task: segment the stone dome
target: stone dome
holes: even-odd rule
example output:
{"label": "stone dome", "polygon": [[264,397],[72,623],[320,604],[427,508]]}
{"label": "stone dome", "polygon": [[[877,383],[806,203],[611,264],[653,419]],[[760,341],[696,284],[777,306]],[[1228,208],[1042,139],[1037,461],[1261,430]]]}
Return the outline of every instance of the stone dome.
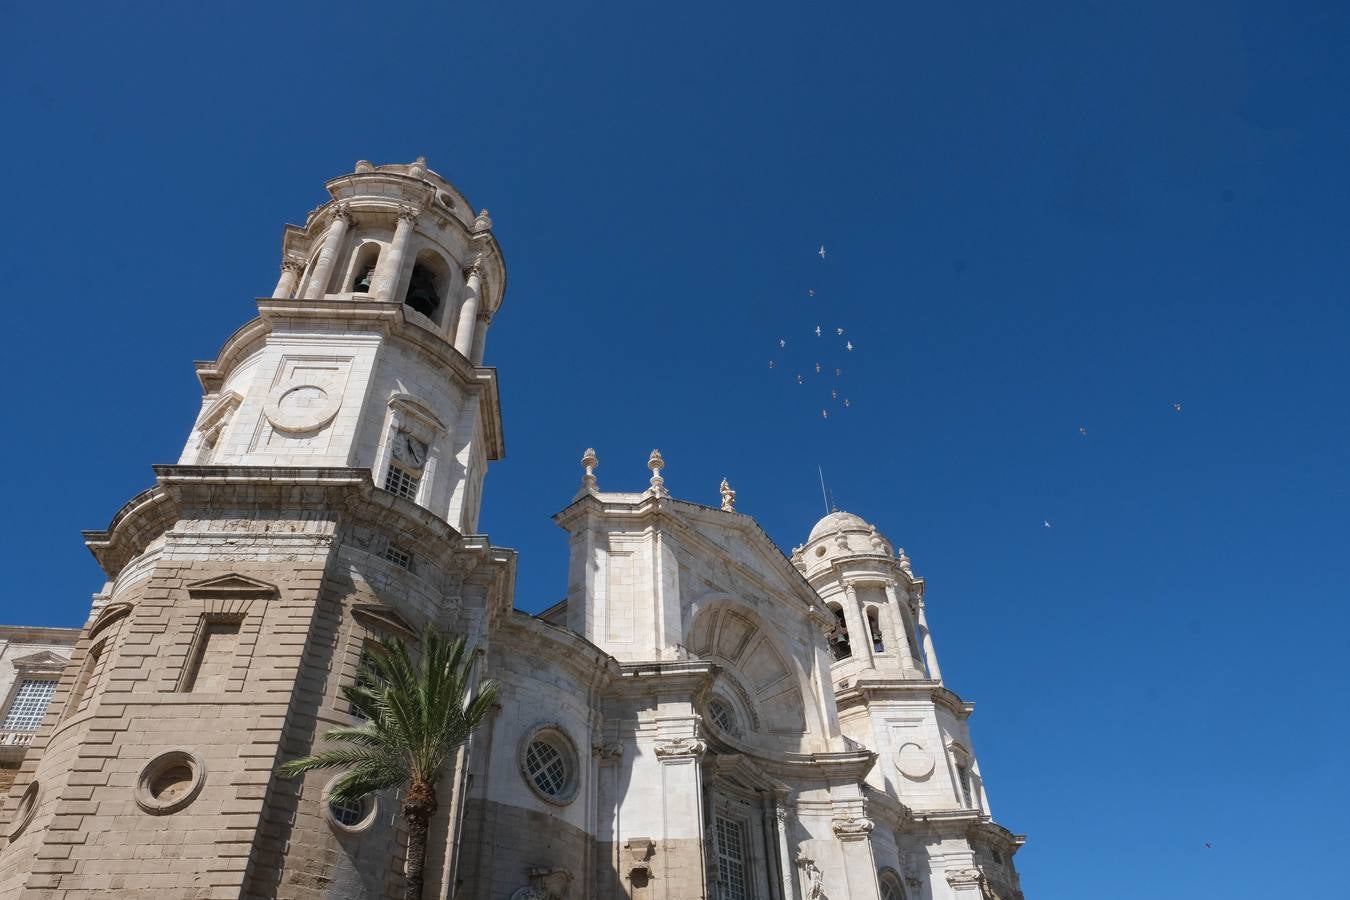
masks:
{"label": "stone dome", "polygon": [[866,531],[871,528],[870,524],[857,515],[841,511],[834,511],[818,521],[809,534],[808,543],[828,535],[848,530],[861,530]]}

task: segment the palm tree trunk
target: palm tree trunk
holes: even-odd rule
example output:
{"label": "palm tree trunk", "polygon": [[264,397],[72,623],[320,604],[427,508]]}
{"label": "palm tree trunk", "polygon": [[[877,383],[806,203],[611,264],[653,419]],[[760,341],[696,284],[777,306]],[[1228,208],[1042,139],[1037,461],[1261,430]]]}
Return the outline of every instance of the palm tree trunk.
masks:
{"label": "palm tree trunk", "polygon": [[408,793],[402,804],[402,811],[408,826],[407,851],[405,870],[404,900],[422,900],[424,875],[424,868],[430,820],[436,811],[437,805],[434,787],[428,783],[419,781],[410,785]]}

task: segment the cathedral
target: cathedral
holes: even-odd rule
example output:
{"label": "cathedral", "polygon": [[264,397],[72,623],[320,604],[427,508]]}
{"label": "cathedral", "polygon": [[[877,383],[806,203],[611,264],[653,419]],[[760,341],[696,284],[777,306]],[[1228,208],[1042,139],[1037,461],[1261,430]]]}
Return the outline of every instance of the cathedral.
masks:
{"label": "cathedral", "polygon": [[496,370],[485,364],[487,337],[506,293],[506,267],[490,219],[420,158],[408,165],[360,163],[326,185],[330,200],[284,231],[280,281],[213,359],[194,363],[203,394],[177,464],[154,466],[154,481],[84,539],[107,578],[81,631],[9,693],[21,709],[23,755],[0,816],[0,898],[369,900],[401,897],[405,826],[394,795],[345,804],[329,798],[333,771],[285,780],[275,767],[320,747],[325,730],[357,721],[340,689],[355,682],[370,642],[393,635],[413,644],[426,626],[465,637],[475,650],[474,677],[499,683],[499,701],[440,783],[427,857],[427,900],[1021,900],[1014,858],[1024,839],[994,821],[969,726],[973,705],[954,693],[939,667],[922,578],[878,527],[844,511],[827,514],[785,555],[723,486],[720,507],[681,500],[667,491],[657,450],[641,490],[602,490],[595,450],[584,451],[577,490],[562,493],[555,519],[570,547],[565,600],[535,616],[513,608],[517,555],[477,530],[487,466],[506,452]]}

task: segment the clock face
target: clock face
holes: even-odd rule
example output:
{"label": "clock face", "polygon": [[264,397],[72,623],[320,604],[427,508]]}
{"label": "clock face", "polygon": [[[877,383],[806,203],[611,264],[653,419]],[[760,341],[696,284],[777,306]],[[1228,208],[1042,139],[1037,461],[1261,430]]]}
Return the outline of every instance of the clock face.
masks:
{"label": "clock face", "polygon": [[394,455],[400,461],[419,468],[423,466],[427,452],[427,446],[412,436],[401,432],[396,439],[394,447]]}

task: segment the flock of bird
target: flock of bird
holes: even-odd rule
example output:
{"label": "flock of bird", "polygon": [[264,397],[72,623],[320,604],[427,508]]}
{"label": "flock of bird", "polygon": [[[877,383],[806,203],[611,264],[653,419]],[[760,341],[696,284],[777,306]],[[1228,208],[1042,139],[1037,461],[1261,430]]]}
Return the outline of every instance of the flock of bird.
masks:
{"label": "flock of bird", "polygon": [[[798,360],[789,359],[789,340],[781,336],[777,341],[779,353],[768,361],[768,369],[790,372],[796,384],[805,386],[809,383],[819,393],[812,393],[820,402],[820,416],[828,421],[832,407],[836,411],[849,408],[852,402],[844,393],[844,374],[843,355],[853,352],[857,349],[843,327],[836,325],[828,328],[818,323],[810,332],[820,344],[813,345],[813,352]],[[816,253],[823,262],[827,257],[827,251],[823,243]],[[815,288],[807,288],[808,300],[816,298]],[[824,394],[828,384],[828,400]],[[804,362],[810,358],[815,362]]]}
{"label": "flock of bird", "polygon": [[[813,353],[794,359],[788,358],[790,341],[784,336],[777,340],[778,354],[767,361],[770,370],[791,372],[795,384],[819,389],[819,393],[812,395],[821,401],[820,415],[823,420],[829,420],[831,410],[847,409],[851,406],[849,398],[842,393],[844,368],[840,357],[853,352],[857,349],[843,327],[836,325],[829,329],[817,323],[811,333],[818,342],[833,334],[835,340],[813,345]],[[822,262],[827,259],[827,249],[822,243],[816,253]],[[808,300],[814,300],[818,294],[813,287],[806,290]],[[1182,402],[1175,402],[1171,405],[1176,413],[1182,413]],[[1087,427],[1079,425],[1079,436],[1088,437]],[[1052,528],[1052,523],[1047,518],[1041,523],[1045,529]],[[815,358],[814,363],[803,363],[807,358]],[[826,401],[824,391],[827,384],[829,395]],[[832,376],[825,373],[832,371]]]}

